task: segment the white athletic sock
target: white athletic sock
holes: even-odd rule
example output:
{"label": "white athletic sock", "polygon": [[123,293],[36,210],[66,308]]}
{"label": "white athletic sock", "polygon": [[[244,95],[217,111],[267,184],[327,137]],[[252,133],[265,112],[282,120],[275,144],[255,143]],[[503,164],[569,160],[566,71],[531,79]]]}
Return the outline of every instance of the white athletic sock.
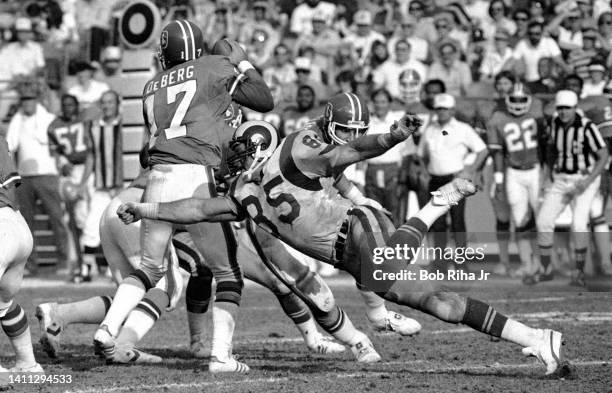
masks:
{"label": "white athletic sock", "polygon": [[122,282],[118,288],[112,304],[109,310],[101,324],[107,326],[111,335],[116,336],[118,333],[120,327],[127,317],[130,312],[135,308],[145,295],[145,290],[141,282],[130,277],[128,277]]}
{"label": "white athletic sock", "polygon": [[596,245],[597,253],[600,259],[599,262],[601,267],[606,267],[611,265],[611,259],[610,255],[611,249],[609,239],[609,228],[607,223],[604,223],[593,226],[593,237],[595,245]]}
{"label": "white athletic sock", "polygon": [[519,236],[517,243],[521,265],[527,268],[531,268],[533,254],[532,245],[531,239],[524,237]]}
{"label": "white athletic sock", "polygon": [[57,313],[64,327],[73,323],[99,324],[104,320],[110,300],[109,297],[96,296],[85,300],[75,302],[57,305]]}
{"label": "white athletic sock", "polygon": [[528,347],[536,345],[541,339],[541,335],[539,329],[529,327],[515,320],[508,318],[501,334],[501,338],[520,345],[524,347]]}
{"label": "white athletic sock", "polygon": [[117,344],[128,347],[132,347],[137,344],[153,326],[157,319],[150,314],[139,309],[134,309],[129,315],[121,329],[117,338]]}
{"label": "white athletic sock", "polygon": [[373,322],[383,320],[387,317],[387,311],[384,300],[381,297],[370,291],[360,289],[359,291],[365,303],[366,307],[366,314],[368,319]]}
{"label": "white athletic sock", "polygon": [[207,313],[199,313],[187,312],[187,317],[190,335],[190,341],[191,343],[199,341],[202,341],[203,335],[205,331],[206,325]]}
{"label": "white athletic sock", "polygon": [[317,339],[322,335],[318,331],[317,326],[313,318],[311,318],[304,322],[295,324],[297,328],[302,336],[305,343],[308,347],[312,347],[317,345]]}
{"label": "white athletic sock", "polygon": [[450,206],[436,206],[430,201],[413,216],[419,219],[426,224],[427,228],[430,228],[433,223],[439,218],[445,214],[450,210]]}
{"label": "white athletic sock", "polygon": [[345,311],[340,311],[343,313],[342,317],[343,319],[341,327],[333,333],[334,338],[335,338],[343,344],[349,346],[353,346],[367,337],[366,335],[355,328],[352,322],[344,312]]}
{"label": "white athletic sock", "polygon": [[36,361],[33,352],[33,348],[32,346],[30,329],[29,326],[22,334],[16,337],[10,338],[11,343],[16,354],[16,361],[15,366],[25,368],[30,367],[36,364]]}
{"label": "white athletic sock", "polygon": [[211,357],[215,357],[221,361],[226,361],[231,354],[233,331],[234,333],[235,323],[234,316],[238,308],[237,304],[226,302],[215,302],[213,305],[213,335],[211,353]]}

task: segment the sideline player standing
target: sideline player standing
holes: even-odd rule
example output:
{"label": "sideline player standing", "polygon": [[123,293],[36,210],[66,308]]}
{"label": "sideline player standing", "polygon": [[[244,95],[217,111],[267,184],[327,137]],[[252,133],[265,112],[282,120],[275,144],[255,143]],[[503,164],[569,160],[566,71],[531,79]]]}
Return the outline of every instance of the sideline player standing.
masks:
{"label": "sideline player standing", "polygon": [[[247,60],[246,55],[238,43],[225,41],[231,48],[230,56],[204,55],[204,41],[200,29],[190,21],[178,20],[166,25],[160,35],[159,59],[163,70],[145,85],[143,93],[143,115],[151,138],[149,144],[149,174],[143,200],[149,202],[170,201],[194,196],[205,198],[216,195],[213,168],[221,162],[221,146],[231,139],[233,129],[226,123],[225,114],[232,101],[262,113],[273,109],[273,98],[260,75]],[[241,272],[236,259],[236,243],[228,223],[201,223],[187,228],[209,265],[217,282],[216,299],[213,309],[213,321],[218,327],[213,338],[209,371],[215,372],[248,370],[247,366],[236,361],[231,354],[231,343],[235,324],[234,315],[239,304],[243,285]],[[173,224],[154,220],[144,220],[141,231],[142,257],[140,268],[123,280],[118,289],[112,305],[94,337],[94,344],[109,357],[114,351],[114,339],[128,314],[165,273],[164,257],[174,230]]]}
{"label": "sideline player standing", "polygon": [[0,136],[0,239],[2,239],[0,257],[0,325],[10,341],[16,355],[16,362],[14,367],[8,370],[0,366],[0,373],[9,371],[18,373],[29,372],[43,373],[43,369],[36,361],[34,357],[28,321],[24,311],[14,298],[21,286],[25,265],[33,247],[33,238],[26,222],[18,210],[14,190],[21,180],[14,167],[12,159],[9,154],[7,143],[3,136]]}
{"label": "sideline player standing", "polygon": [[535,240],[529,233],[535,230],[534,219],[538,204],[540,188],[540,167],[539,140],[542,127],[542,112],[532,108],[532,97],[526,93],[521,83],[516,83],[510,93],[505,97],[505,110],[499,110],[494,113],[487,126],[489,146],[493,151],[495,172],[495,183],[496,193],[505,192],[516,233],[521,267],[511,275],[520,277],[532,274],[533,259],[533,249],[530,243]]}
{"label": "sideline player standing", "polygon": [[600,176],[608,160],[608,153],[606,145],[596,125],[585,115],[577,113],[578,95],[572,90],[561,90],[556,94],[555,105],[557,114],[551,121],[549,127],[549,162],[551,167],[545,173],[545,180],[550,176],[548,171],[552,171],[552,183],[546,191],[537,217],[538,241],[541,258],[541,269],[525,282],[531,284],[552,279],[551,253],[553,244],[554,222],[569,203],[572,207],[573,216],[572,223],[572,232],[574,236],[576,269],[572,275],[571,285],[584,286],[584,267],[589,237],[588,233],[589,211],[600,184]]}

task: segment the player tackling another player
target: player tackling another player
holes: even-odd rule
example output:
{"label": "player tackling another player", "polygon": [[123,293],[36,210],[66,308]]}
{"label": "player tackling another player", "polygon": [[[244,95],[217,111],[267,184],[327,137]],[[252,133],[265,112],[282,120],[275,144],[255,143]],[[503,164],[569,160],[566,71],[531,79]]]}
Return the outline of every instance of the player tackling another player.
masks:
{"label": "player tackling another player", "polygon": [[276,145],[276,139],[270,129],[259,123],[246,122],[236,130],[231,146],[236,155],[232,162],[239,165],[240,173],[231,184],[228,196],[221,198],[190,198],[179,201],[160,203],[130,203],[120,206],[118,213],[127,224],[142,218],[189,224],[202,221],[214,222],[247,219],[302,252],[348,272],[360,283],[390,301],[417,309],[451,323],[462,323],[484,333],[521,345],[524,354],[535,356],[546,365],[546,374],[551,374],[562,368],[562,334],[548,329],[534,329],[507,317],[483,302],[435,287],[431,282],[386,281],[378,282],[372,279],[373,270],[382,269],[388,273],[417,267],[401,261],[389,261],[381,265],[373,265],[371,258],[373,249],[382,246],[393,247],[399,245],[417,248],[431,224],[454,204],[475,192],[475,186],[468,180],[458,178],[438,189],[429,203],[397,230],[381,211],[367,206],[355,206],[345,199],[329,198],[327,189],[348,165],[381,154],[411,136],[422,123],[416,116],[406,115],[392,126],[388,134],[366,135],[367,127],[363,120],[368,112],[364,101],[354,94],[346,93],[331,98],[322,117],[308,124]]}

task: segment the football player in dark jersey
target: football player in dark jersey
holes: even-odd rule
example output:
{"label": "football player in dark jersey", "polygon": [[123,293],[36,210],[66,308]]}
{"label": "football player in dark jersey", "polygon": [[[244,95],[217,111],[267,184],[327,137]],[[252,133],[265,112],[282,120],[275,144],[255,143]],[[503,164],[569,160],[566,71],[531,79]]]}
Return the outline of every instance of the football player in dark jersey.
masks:
{"label": "football player in dark jersey", "polygon": [[[220,163],[222,145],[231,139],[233,130],[226,120],[226,112],[232,101],[260,112],[265,112],[273,109],[273,99],[261,76],[247,59],[246,54],[237,42],[224,40],[218,44],[226,47],[227,56],[204,54],[204,40],[200,30],[194,23],[184,20],[175,20],[161,30],[158,54],[162,69],[143,89],[143,116],[151,138],[148,145],[148,165],[150,169],[143,199],[147,201],[170,201],[193,196],[216,196],[213,168]],[[216,298],[213,308],[213,319],[220,328],[215,330],[209,366],[210,372],[248,371],[248,366],[236,361],[231,352],[231,343],[235,324],[234,317],[240,302],[242,286],[242,274],[236,259],[236,243],[228,223],[201,223],[187,228],[199,250],[209,263],[217,283]],[[154,220],[144,220],[141,231],[142,257],[139,269],[124,279],[104,320],[94,335],[94,345],[108,357],[114,354],[114,339],[127,315],[138,304],[149,289],[154,287],[166,272],[164,260],[175,226],[166,222]],[[167,302],[162,298],[149,300],[159,308]]]}
{"label": "football player in dark jersey", "polygon": [[[413,259],[408,255],[401,256],[393,250],[400,248],[417,249],[430,225],[460,200],[476,192],[476,188],[470,181],[458,178],[434,192],[432,200],[396,231],[386,215],[370,207],[354,206],[348,200],[327,198],[325,189],[346,166],[382,153],[411,136],[421,124],[417,117],[408,115],[392,126],[389,133],[362,137],[366,130],[363,126],[364,104],[360,97],[339,95],[331,98],[326,108],[326,115],[283,140],[277,148],[273,132],[259,124],[247,123],[238,128],[232,145],[243,170],[233,183],[226,198],[200,200],[193,198],[167,203],[124,204],[117,211],[126,224],[142,218],[153,218],[188,224],[202,220],[218,221],[248,218],[253,223],[301,251],[349,272],[359,282],[389,301],[415,308],[451,323],[462,323],[476,330],[521,345],[524,354],[537,357],[546,367],[546,374],[566,369],[561,357],[562,334],[549,329],[534,329],[505,316],[487,304],[443,289],[429,281],[400,279],[401,275],[422,270],[415,265],[405,263]],[[380,250],[390,256],[376,261],[376,255],[381,256]]]}

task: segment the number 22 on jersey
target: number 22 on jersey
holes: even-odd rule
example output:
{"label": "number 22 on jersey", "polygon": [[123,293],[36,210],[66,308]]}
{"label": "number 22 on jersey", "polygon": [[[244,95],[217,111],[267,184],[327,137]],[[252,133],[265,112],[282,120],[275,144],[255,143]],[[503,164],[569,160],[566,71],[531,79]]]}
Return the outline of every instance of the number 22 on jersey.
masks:
{"label": "number 22 on jersey", "polygon": [[[155,95],[153,94],[146,98],[144,103],[147,116],[149,129],[151,136],[149,143],[150,148],[154,146],[157,139],[163,131],[167,140],[187,135],[187,127],[182,123],[194,97],[197,89],[197,84],[196,80],[188,80],[188,81],[175,85],[170,86],[166,88],[166,105],[173,105],[178,99],[179,101],[173,114],[171,113],[164,119],[163,123],[158,125],[155,115]],[[179,93],[184,93],[181,97]],[[168,125],[168,118],[170,121]]]}
{"label": "number 22 on jersey", "polygon": [[506,148],[508,152],[512,152],[537,148],[537,142],[536,138],[537,126],[535,119],[531,118],[527,118],[519,123],[511,122],[504,125],[503,131],[506,144]]}

